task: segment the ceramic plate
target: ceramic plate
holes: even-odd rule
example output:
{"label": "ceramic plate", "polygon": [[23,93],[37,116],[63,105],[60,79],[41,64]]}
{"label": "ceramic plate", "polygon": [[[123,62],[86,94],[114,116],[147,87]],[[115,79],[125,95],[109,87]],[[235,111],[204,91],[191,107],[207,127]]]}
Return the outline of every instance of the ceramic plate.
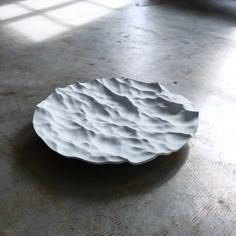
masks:
{"label": "ceramic plate", "polygon": [[198,123],[198,112],[188,100],[181,96],[172,93],[158,83],[145,83],[134,80],[121,78],[112,78],[110,79],[98,79],[85,83],[76,83],[63,88],[58,88],[45,100],[38,104],[34,114],[33,121],[34,129],[39,136],[51,149],[64,156],[70,158],[77,158],[94,164],[117,163],[128,162],[132,164],[140,164],[151,160],[160,155],[166,155],[176,151],[185,145],[188,140],[196,131]]}

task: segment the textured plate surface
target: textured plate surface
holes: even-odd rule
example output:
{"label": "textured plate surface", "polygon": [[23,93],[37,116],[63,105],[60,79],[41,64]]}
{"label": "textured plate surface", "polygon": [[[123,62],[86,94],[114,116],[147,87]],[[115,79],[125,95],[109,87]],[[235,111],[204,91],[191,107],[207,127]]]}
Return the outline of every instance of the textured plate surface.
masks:
{"label": "textured plate surface", "polygon": [[198,113],[189,101],[183,97],[172,93],[157,83],[145,83],[129,79],[117,78],[110,79],[98,79],[85,83],[78,83],[70,85],[65,88],[58,88],[47,98],[39,104],[38,104],[34,114],[33,123],[35,131],[51,149],[66,157],[73,158],[78,158],[95,164],[118,163],[129,162],[133,164],[140,164],[151,160],[160,155],[166,155],[179,150],[196,131],[198,123]]}

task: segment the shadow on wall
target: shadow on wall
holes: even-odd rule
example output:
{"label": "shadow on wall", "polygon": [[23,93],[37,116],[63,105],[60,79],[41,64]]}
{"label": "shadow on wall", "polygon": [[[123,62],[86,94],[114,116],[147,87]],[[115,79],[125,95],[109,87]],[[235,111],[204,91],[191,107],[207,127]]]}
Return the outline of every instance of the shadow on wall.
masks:
{"label": "shadow on wall", "polygon": [[147,191],[160,186],[174,176],[184,163],[188,155],[189,149],[187,145],[177,153],[164,157],[160,157],[148,163],[137,166],[133,166],[128,164],[112,165],[93,165],[77,160],[63,158],[56,153],[50,150],[36,135],[31,124],[21,131],[16,139],[17,147],[15,147],[16,165],[16,170],[25,176],[27,181],[42,185],[48,191],[58,194],[74,196],[80,198],[91,199],[95,201],[100,201],[123,197],[129,195],[143,194]]}

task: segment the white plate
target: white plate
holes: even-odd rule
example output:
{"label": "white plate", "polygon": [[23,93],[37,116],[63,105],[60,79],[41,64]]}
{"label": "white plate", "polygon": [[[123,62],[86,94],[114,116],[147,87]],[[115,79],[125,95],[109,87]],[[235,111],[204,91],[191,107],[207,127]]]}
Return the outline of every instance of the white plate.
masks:
{"label": "white plate", "polygon": [[38,104],[34,114],[33,123],[36,132],[51,149],[64,156],[70,158],[77,158],[94,164],[117,163],[128,162],[132,164],[140,164],[151,160],[160,155],[166,155],[176,151],[185,145],[188,140],[196,131],[198,123],[198,113],[189,101],[183,97],[172,93],[157,83],[145,83],[129,79],[117,78],[110,79],[98,79],[85,83],[78,83],[62,88],[58,88],[45,100]]}

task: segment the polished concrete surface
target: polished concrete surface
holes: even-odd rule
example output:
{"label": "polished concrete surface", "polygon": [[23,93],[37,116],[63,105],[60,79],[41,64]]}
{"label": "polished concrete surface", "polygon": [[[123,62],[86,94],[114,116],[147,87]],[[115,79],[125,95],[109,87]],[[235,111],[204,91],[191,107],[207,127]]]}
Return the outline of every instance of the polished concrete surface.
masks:
{"label": "polished concrete surface", "polygon": [[[0,235],[6,236],[21,235],[71,235],[94,236],[123,235],[158,236],[175,235],[179,236],[192,235],[236,235],[236,158],[235,154],[236,134],[236,1],[170,1],[154,1],[136,0],[136,2],[95,0],[81,2],[77,0],[20,1],[2,0],[0,4],[0,143]],[[32,127],[31,121],[36,104],[49,95],[55,87],[62,87],[74,82],[109,76],[123,76],[149,82],[158,81],[174,92],[180,93],[195,103],[200,111],[200,120],[198,132],[180,152],[140,166],[123,165],[115,166],[93,166],[80,161],[64,159],[48,149],[36,135]],[[77,17],[78,11],[81,17]]]}

